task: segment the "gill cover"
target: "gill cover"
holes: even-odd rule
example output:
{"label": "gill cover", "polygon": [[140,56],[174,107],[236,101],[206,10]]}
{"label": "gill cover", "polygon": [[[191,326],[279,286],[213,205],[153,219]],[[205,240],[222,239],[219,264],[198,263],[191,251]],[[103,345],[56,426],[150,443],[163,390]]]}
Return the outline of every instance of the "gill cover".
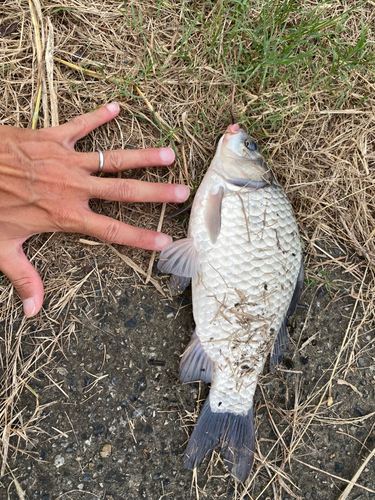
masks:
{"label": "gill cover", "polygon": [[259,150],[257,145],[253,138],[248,135],[237,123],[229,126],[220,141],[217,152],[217,160],[216,165],[217,169],[228,183],[238,186],[251,188],[255,189],[264,187],[271,184],[274,179],[272,173]]}

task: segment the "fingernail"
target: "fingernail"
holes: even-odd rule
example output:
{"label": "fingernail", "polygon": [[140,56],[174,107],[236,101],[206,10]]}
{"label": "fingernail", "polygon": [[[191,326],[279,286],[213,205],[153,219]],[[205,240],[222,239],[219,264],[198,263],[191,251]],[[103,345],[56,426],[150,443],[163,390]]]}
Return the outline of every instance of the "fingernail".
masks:
{"label": "fingernail", "polygon": [[160,250],[161,250],[169,244],[172,243],[172,238],[167,235],[163,234],[159,234],[155,239],[155,245],[159,251]]}
{"label": "fingernail", "polygon": [[23,301],[23,305],[24,313],[26,317],[32,317],[35,311],[35,303],[34,298],[29,298],[24,300]]}
{"label": "fingernail", "polygon": [[166,164],[168,165],[174,162],[175,156],[174,151],[170,148],[161,148],[159,152],[161,161]]}
{"label": "fingernail", "polygon": [[190,191],[188,187],[183,185],[178,185],[180,186],[176,186],[174,191],[175,193],[176,199],[179,201],[185,201],[188,197],[190,193]]}
{"label": "fingernail", "polygon": [[106,104],[107,109],[113,113],[118,112],[120,108],[117,102],[114,101]]}

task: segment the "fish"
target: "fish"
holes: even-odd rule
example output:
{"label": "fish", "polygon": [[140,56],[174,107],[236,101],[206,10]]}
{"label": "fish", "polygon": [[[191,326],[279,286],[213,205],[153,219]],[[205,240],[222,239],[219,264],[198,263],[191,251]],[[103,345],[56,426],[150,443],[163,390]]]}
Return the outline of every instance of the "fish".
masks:
{"label": "fish", "polygon": [[161,252],[158,264],[159,271],[171,274],[170,287],[173,295],[180,293],[192,282],[192,296],[193,312],[196,328],[180,362],[180,382],[185,383],[200,380],[211,385],[209,394],[202,408],[185,451],[184,466],[189,469],[195,468],[215,449],[220,450],[225,466],[236,481],[244,483],[250,475],[254,458],[255,435],[254,424],[254,397],[259,376],[262,372],[269,355],[271,372],[281,360],[289,339],[287,328],[288,318],[293,314],[302,293],[304,274],[302,246],[293,209],[282,186],[277,182],[256,143],[237,123],[229,126],[219,141],[215,155],[195,195],[190,218],[187,238],[174,241]]}

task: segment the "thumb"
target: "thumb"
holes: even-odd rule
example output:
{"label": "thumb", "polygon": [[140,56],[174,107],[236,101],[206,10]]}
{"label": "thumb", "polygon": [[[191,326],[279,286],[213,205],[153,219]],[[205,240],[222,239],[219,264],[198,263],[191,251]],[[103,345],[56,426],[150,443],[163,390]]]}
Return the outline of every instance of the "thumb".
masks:
{"label": "thumb", "polygon": [[42,306],[44,290],[40,276],[24,254],[21,243],[12,244],[7,247],[0,246],[0,270],[7,276],[14,286],[18,293],[23,303],[24,313],[26,317],[30,317],[34,316],[38,313]]}

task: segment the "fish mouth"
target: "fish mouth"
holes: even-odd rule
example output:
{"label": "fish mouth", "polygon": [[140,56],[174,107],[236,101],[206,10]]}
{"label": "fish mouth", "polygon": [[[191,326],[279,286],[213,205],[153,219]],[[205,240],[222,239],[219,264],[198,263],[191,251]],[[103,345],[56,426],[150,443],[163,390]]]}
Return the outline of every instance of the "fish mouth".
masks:
{"label": "fish mouth", "polygon": [[237,134],[241,131],[244,131],[240,128],[239,124],[235,123],[237,124],[230,125],[227,127],[226,134],[233,135]]}

